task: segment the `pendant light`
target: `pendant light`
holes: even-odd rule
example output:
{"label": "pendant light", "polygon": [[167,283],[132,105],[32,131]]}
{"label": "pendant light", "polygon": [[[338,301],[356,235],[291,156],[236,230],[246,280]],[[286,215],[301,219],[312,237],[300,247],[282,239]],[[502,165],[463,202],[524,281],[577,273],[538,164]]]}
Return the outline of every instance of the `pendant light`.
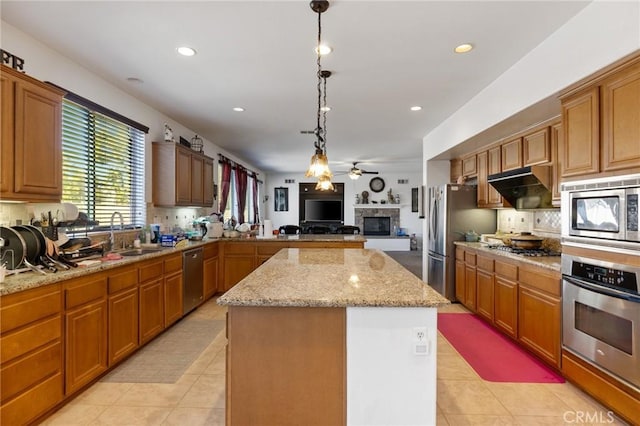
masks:
{"label": "pendant light", "polygon": [[320,48],[322,40],[321,35],[321,14],[327,10],[330,3],[326,0],[314,0],[309,3],[311,8],[318,16],[318,30],[316,51],[317,53],[317,125],[314,133],[316,137],[314,144],[315,152],[311,159],[310,165],[305,175],[307,177],[314,177],[318,178],[318,182],[316,186],[316,190],[334,190],[331,180],[333,176],[329,168],[328,160],[326,152],[326,113],[328,109],[326,102],[326,79],[331,76],[331,72],[326,70],[322,70],[321,61],[321,53]]}

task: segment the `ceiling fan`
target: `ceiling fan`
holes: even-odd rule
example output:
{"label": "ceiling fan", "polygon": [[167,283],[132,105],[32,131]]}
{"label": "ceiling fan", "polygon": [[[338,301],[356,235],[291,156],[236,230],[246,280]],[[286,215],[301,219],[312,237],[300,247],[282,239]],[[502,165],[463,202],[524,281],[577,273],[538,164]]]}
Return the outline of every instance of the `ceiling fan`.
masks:
{"label": "ceiling fan", "polygon": [[374,174],[376,175],[380,173],[376,171],[367,171],[357,167],[358,162],[352,162],[353,166],[347,173],[350,179],[355,180],[357,180],[361,175],[366,174]]}

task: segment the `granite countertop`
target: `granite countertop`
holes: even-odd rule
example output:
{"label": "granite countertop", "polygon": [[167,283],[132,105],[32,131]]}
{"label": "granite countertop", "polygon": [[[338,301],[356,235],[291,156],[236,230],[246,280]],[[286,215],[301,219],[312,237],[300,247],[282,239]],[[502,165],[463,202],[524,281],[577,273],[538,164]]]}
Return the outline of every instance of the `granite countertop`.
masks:
{"label": "granite countertop", "polygon": [[348,241],[364,242],[368,239],[363,236],[356,234],[299,234],[295,235],[281,235],[269,237],[241,237],[235,238],[221,237],[220,240],[225,241],[254,242],[273,242],[296,241],[310,241],[325,242]]}
{"label": "granite countertop", "polygon": [[[160,250],[151,253],[134,256],[123,256],[122,259],[114,260],[107,260],[87,266],[81,266],[67,270],[61,270],[55,273],[47,273],[44,275],[29,271],[23,273],[8,275],[5,279],[3,283],[0,283],[0,296],[3,296],[22,291],[70,279],[84,276],[88,274],[111,269],[137,262],[174,253],[177,253],[217,241],[218,239],[205,239],[201,241],[189,241],[186,246],[179,248],[163,247],[157,246]],[[75,262],[81,262],[83,259],[79,259]],[[121,250],[128,251],[133,249]]]}
{"label": "granite countertop", "polygon": [[476,242],[469,242],[457,241],[453,244],[470,248],[490,254],[507,258],[531,265],[540,267],[557,272],[561,272],[561,256],[542,256],[538,257],[532,256],[526,256],[510,253],[504,251],[488,248],[486,243]]}
{"label": "granite countertop", "polygon": [[337,249],[327,250],[326,249],[283,249],[276,254],[218,299],[218,304],[233,306],[323,307],[435,307],[451,303],[450,302],[382,251],[367,249]]}

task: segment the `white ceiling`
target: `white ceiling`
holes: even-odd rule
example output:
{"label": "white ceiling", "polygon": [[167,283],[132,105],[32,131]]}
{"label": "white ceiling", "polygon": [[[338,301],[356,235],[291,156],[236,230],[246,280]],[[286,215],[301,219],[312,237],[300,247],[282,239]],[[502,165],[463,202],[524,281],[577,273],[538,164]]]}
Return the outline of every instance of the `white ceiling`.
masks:
{"label": "white ceiling", "polygon": [[[211,141],[265,171],[295,173],[305,171],[313,151],[313,137],[299,132],[315,128],[317,98],[315,51],[317,15],[311,11],[307,1],[69,1],[1,1],[1,15],[4,20]],[[392,172],[421,170],[422,137],[587,5],[584,1],[365,1],[334,0],[322,16],[323,38],[335,51],[322,59],[323,68],[334,72],[327,84],[327,102],[332,108],[327,117],[327,150],[333,171],[348,170],[350,162],[360,161],[362,169]],[[199,54],[191,58],[180,57],[174,50],[180,45],[193,46]],[[477,47],[465,56],[452,53],[455,46],[464,42],[471,42]],[[143,80],[142,85],[126,81],[131,76]],[[422,111],[410,112],[412,105],[422,105]],[[231,111],[236,105],[247,109],[242,113]]]}

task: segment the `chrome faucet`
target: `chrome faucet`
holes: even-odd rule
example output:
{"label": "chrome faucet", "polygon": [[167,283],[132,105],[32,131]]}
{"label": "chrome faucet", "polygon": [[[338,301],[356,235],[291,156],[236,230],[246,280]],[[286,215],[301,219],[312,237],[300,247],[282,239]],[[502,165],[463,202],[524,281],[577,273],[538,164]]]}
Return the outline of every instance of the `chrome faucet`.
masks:
{"label": "chrome faucet", "polygon": [[121,213],[115,210],[111,216],[110,223],[110,250],[114,250],[113,249],[115,245],[114,228],[114,219],[117,213],[120,219],[120,230],[122,230],[124,226],[123,219],[123,217]]}

